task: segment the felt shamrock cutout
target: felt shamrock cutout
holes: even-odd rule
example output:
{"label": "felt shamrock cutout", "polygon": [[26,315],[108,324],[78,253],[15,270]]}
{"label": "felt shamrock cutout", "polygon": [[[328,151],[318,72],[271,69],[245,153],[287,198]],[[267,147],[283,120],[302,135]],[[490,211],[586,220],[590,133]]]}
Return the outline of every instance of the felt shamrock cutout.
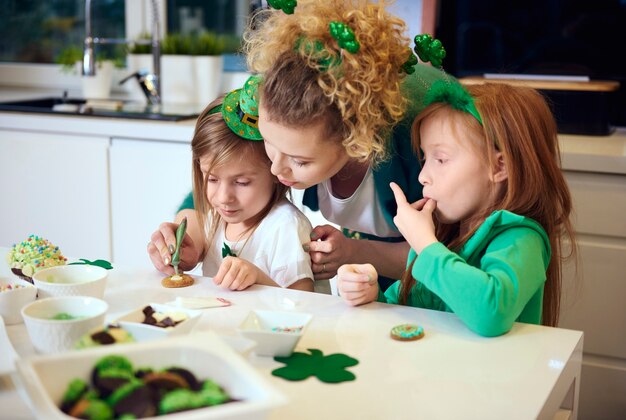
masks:
{"label": "felt shamrock cutout", "polygon": [[82,259],[78,259],[82,262],[75,262],[67,264],[69,265],[89,265],[98,266],[104,268],[108,270],[112,269],[113,267],[110,262],[105,260],[99,259],[92,261],[85,259],[80,258]]}
{"label": "felt shamrock cutout", "polygon": [[294,352],[290,357],[274,357],[275,361],[286,364],[286,366],[273,370],[272,375],[284,378],[284,379],[294,381],[304,380],[310,376],[316,376],[320,381],[330,383],[336,383],[355,380],[356,376],[351,372],[344,369],[359,364],[358,360],[341,353],[337,353],[326,356],[324,356],[321,350],[315,349],[308,349],[310,354],[298,352]]}
{"label": "felt shamrock cutout", "polygon": [[355,35],[353,31],[348,25],[341,22],[335,21],[331,21],[329,25],[330,34],[337,41],[340,48],[344,49],[353,54],[357,53],[360,48],[360,44],[356,39]]}
{"label": "felt shamrock cutout", "polygon": [[415,71],[415,65],[419,63],[417,58],[413,53],[409,47],[408,49],[408,57],[401,67],[401,71],[403,71],[407,74],[413,74]]}
{"label": "felt shamrock cutout", "polygon": [[284,13],[289,14],[293,14],[294,10],[297,5],[297,1],[295,0],[268,0],[267,2],[272,8],[280,10],[283,10]]}
{"label": "felt shamrock cutout", "polygon": [[441,67],[442,61],[446,56],[446,52],[440,40],[434,39],[428,34],[421,34],[414,37],[415,46],[414,49],[419,58],[424,62],[431,62],[434,67]]}
{"label": "felt shamrock cutout", "polygon": [[226,258],[224,257],[229,256],[237,257],[237,256],[226,243],[223,244],[222,253],[222,258]]}

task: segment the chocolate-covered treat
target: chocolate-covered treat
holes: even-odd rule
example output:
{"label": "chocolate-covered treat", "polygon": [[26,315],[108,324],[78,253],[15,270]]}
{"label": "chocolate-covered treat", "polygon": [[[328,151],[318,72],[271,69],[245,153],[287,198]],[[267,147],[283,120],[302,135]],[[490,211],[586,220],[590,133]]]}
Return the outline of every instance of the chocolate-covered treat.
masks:
{"label": "chocolate-covered treat", "polygon": [[173,327],[178,324],[188,319],[188,315],[184,312],[179,311],[161,312],[155,311],[155,309],[148,305],[149,306],[144,307],[142,311],[144,315],[144,319],[142,323],[159,327],[164,328]]}
{"label": "chocolate-covered treat", "polygon": [[72,409],[69,413],[71,416],[82,419],[93,420],[104,420],[113,419],[114,415],[113,411],[108,404],[101,400],[97,399],[81,399]]}
{"label": "chocolate-covered treat", "polygon": [[135,341],[131,334],[116,324],[110,324],[102,328],[98,328],[83,336],[78,340],[75,346],[76,349],[88,348],[121,343],[129,343]]}
{"label": "chocolate-covered treat", "polygon": [[107,397],[119,388],[130,382],[137,381],[133,373],[119,368],[109,368],[96,371],[95,369],[92,374],[92,383],[102,397]]}
{"label": "chocolate-covered treat", "polygon": [[184,378],[184,377],[176,373],[164,371],[162,372],[155,372],[146,374],[143,378],[144,383],[156,391],[162,393],[176,389],[181,388],[189,389],[190,387],[189,383]]}
{"label": "chocolate-covered treat", "polygon": [[61,406],[61,410],[66,413],[69,413],[71,408],[75,405],[88,390],[88,384],[84,380],[78,379],[74,379],[69,384],[65,393],[62,398]]}
{"label": "chocolate-covered treat", "polygon": [[159,404],[159,414],[166,414],[189,410],[197,408],[195,400],[195,393],[188,389],[179,389],[169,392],[168,394],[164,395]]}
{"label": "chocolate-covered treat", "polygon": [[192,372],[182,367],[174,366],[158,371],[148,367],[143,367],[134,371],[131,363],[126,357],[113,355],[101,358],[95,365],[92,371],[92,389],[83,381],[77,378],[69,384],[62,401],[61,408],[64,412],[76,418],[106,420],[115,418],[120,420],[125,419],[150,417],[206,407],[234,401],[218,384],[210,380],[199,381]]}
{"label": "chocolate-covered treat", "polygon": [[91,378],[92,385],[97,389],[101,396],[105,398],[118,388],[134,379],[133,367],[131,363],[127,358],[120,356],[113,355],[104,357],[99,360],[92,371]]}
{"label": "chocolate-covered treat", "polygon": [[181,376],[189,385],[190,389],[196,391],[201,389],[201,383],[197,379],[193,373],[186,369],[178,367],[171,367],[165,370],[168,372],[175,373]]}
{"label": "chocolate-covered treat", "polygon": [[107,401],[112,408],[116,416],[128,415],[132,415],[138,418],[151,417],[157,415],[157,407],[153,398],[153,394],[149,387],[138,381],[133,381],[119,388],[109,397]]}

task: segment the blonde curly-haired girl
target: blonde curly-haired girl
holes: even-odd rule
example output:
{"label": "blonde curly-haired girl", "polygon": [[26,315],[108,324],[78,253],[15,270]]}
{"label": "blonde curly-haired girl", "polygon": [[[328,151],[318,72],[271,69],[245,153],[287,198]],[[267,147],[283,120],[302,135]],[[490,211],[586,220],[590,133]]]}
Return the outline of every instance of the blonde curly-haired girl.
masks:
{"label": "blonde curly-haired girl", "polygon": [[[372,262],[383,275],[400,278],[409,248],[392,220],[397,207],[388,183],[393,181],[402,186],[411,200],[421,199],[421,188],[416,181],[420,165],[410,146],[410,122],[416,114],[430,80],[444,77],[443,73],[429,66],[419,65],[410,77],[400,70],[410,54],[409,40],[405,35],[406,24],[386,11],[384,1],[331,0],[327,1],[299,0],[292,15],[272,8],[256,15],[244,36],[248,64],[251,71],[260,74],[263,80],[259,92],[259,129],[264,139],[267,153],[272,162],[272,172],[284,184],[297,189],[305,189],[304,204],[314,210],[320,210],[326,219],[343,227],[345,231],[357,232],[356,237],[374,239],[369,241],[349,239],[332,226],[318,226],[313,230],[311,243],[305,245],[310,253],[316,280],[334,277],[341,263]],[[359,45],[358,51],[349,51],[328,31],[332,21],[348,26]]]}

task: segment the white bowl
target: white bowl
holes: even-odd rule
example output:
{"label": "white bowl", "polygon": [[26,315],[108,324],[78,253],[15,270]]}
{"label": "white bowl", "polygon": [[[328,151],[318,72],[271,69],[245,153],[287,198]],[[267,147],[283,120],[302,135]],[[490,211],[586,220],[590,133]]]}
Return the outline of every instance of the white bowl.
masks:
{"label": "white bowl", "polygon": [[162,417],[181,419],[254,419],[265,418],[272,408],[286,403],[286,398],[273,388],[272,384],[212,332],[204,332],[192,335],[153,342],[134,343],[114,348],[100,347],[89,350],[56,355],[36,356],[16,361],[17,377],[23,386],[30,399],[37,418],[54,419],[70,419],[58,409],[68,384],[75,378],[82,379],[89,383],[91,372],[96,362],[103,357],[114,354],[126,357],[136,367],[148,367],[159,369],[176,366],[188,369],[200,380],[211,379],[222,387],[235,401],[221,405],[182,412]]}
{"label": "white bowl", "polygon": [[50,267],[37,272],[33,276],[34,285],[38,288],[38,294],[39,298],[53,297],[58,296],[90,296],[102,299],[106,285],[108,274],[107,270],[99,266],[85,265],[63,265],[61,266]]}
{"label": "white bowl", "polygon": [[[53,353],[71,350],[79,338],[95,328],[103,325],[108,308],[108,304],[103,300],[91,297],[71,296],[55,297],[38,300],[27,305],[21,311],[31,341],[37,352],[42,353]],[[51,319],[59,314],[68,314],[77,318],[64,320]]]}
{"label": "white bowl", "polygon": [[35,300],[37,295],[37,289],[29,282],[19,279],[12,279],[0,278],[0,286],[15,285],[23,286],[15,289],[0,292],[0,316],[2,316],[6,325],[17,324],[23,322],[21,310],[25,305]]}
{"label": "white bowl", "polygon": [[[136,341],[144,341],[157,339],[189,333],[201,317],[203,311],[183,308],[164,304],[151,303],[142,306],[126,314],[114,321],[131,334]],[[188,318],[172,327],[165,328],[143,323],[145,317],[143,310],[146,306],[150,306],[156,311],[162,313],[181,313],[186,315]]]}
{"label": "white bowl", "polygon": [[291,355],[296,345],[302,336],[308,324],[312,318],[310,314],[294,312],[287,312],[260,310],[256,310],[250,312],[238,329],[239,333],[246,337],[255,341],[257,345],[254,351],[257,355],[264,356],[278,356],[285,357]]}

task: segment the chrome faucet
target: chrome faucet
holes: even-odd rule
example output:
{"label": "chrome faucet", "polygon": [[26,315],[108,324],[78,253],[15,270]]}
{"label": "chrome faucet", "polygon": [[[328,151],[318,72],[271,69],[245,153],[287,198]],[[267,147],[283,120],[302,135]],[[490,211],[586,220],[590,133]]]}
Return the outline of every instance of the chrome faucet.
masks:
{"label": "chrome faucet", "polygon": [[149,76],[150,82],[151,90],[147,91],[143,89],[150,104],[155,105],[159,105],[162,101],[160,88],[161,84],[161,49],[159,37],[160,29],[158,5],[156,0],[152,0],[152,19],[151,40],[132,40],[116,38],[105,38],[93,37],[91,23],[91,0],[85,0],[85,28],[84,51],[82,67],[82,74],[85,76],[94,76],[96,73],[94,44],[127,44],[131,43],[142,44],[150,44],[152,48],[153,64],[153,73]]}

